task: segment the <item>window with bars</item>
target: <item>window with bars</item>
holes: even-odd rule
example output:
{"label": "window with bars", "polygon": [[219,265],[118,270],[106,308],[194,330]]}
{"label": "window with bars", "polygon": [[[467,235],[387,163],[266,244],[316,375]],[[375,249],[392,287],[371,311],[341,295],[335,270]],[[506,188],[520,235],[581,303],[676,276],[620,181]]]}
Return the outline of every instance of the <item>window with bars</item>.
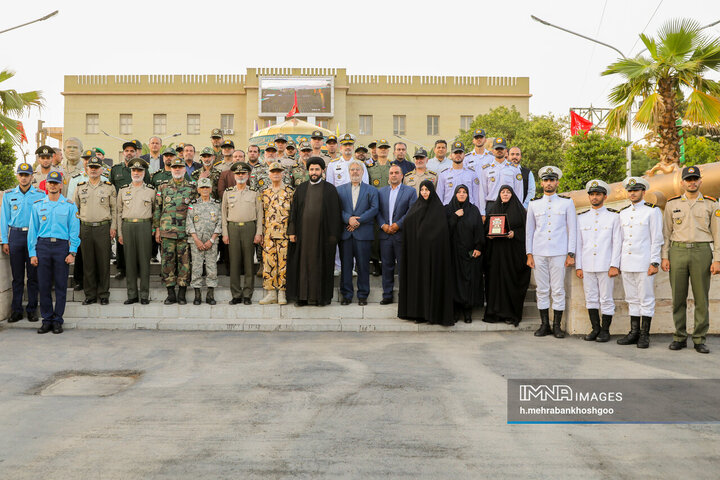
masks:
{"label": "window with bars", "polygon": [[393,115],[393,134],[398,135],[406,135],[406,115]]}
{"label": "window with bars", "polygon": [[86,134],[96,134],[100,133],[99,130],[99,114],[86,114]]}
{"label": "window with bars", "polygon": [[122,135],[127,135],[132,134],[132,114],[119,114],[120,134]]}
{"label": "window with bars", "polygon": [[167,114],[153,114],[153,135],[165,135],[167,132]]}
{"label": "window with bars", "polygon": [[433,115],[427,115],[427,135],[439,135],[439,116]]}
{"label": "window with bars", "polygon": [[196,135],[200,134],[200,114],[187,114],[187,134],[192,135]]}

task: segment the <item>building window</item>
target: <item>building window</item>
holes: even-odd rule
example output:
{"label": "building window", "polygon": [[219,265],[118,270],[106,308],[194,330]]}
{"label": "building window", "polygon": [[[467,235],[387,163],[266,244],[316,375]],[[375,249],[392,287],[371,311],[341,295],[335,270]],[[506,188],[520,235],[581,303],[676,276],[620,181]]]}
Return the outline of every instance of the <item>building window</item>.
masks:
{"label": "building window", "polygon": [[120,124],[120,135],[127,135],[132,134],[132,114],[120,114],[119,118]]}
{"label": "building window", "polygon": [[373,115],[359,115],[359,135],[372,135],[373,131]]}
{"label": "building window", "polygon": [[200,134],[200,114],[187,114],[187,134],[192,135],[196,135]]}
{"label": "building window", "polygon": [[460,128],[465,131],[469,130],[473,121],[473,116],[469,115],[462,115],[460,118]]}
{"label": "building window", "polygon": [[167,114],[153,114],[153,131],[154,135],[165,135],[167,132]]}
{"label": "building window", "polygon": [[439,116],[433,115],[427,115],[427,135],[439,135]]}
{"label": "building window", "polygon": [[221,126],[220,128],[225,131],[226,130],[234,130],[234,114],[221,114]]}
{"label": "building window", "polygon": [[406,115],[393,115],[393,134],[398,135],[406,135]]}
{"label": "building window", "polygon": [[327,129],[328,127],[328,120],[326,119],[321,119],[316,121],[316,124],[318,127]]}
{"label": "building window", "polygon": [[99,134],[99,114],[86,114],[86,134]]}

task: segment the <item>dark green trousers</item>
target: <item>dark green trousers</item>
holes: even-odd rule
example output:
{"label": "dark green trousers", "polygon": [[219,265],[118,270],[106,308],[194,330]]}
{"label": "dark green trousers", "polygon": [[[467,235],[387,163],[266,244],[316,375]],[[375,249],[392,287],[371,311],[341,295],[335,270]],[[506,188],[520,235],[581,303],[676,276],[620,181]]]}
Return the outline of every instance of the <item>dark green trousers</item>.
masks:
{"label": "dark green trousers", "polygon": [[[152,249],[152,226],[149,218],[147,222],[128,222],[123,220],[122,232],[125,249],[126,277],[126,286],[128,299],[149,299],[150,279],[150,257]],[[138,275],[140,287],[138,295]]]}
{"label": "dark green trousers", "polygon": [[[230,269],[230,285],[232,298],[251,298],[253,293],[254,285],[253,257],[255,247],[253,242],[255,234],[256,226],[255,222],[245,222],[242,226],[228,222],[229,251]],[[244,283],[241,289],[241,276],[244,277]],[[241,275],[241,264],[244,268],[244,275]]]}
{"label": "dark green trousers", "polygon": [[109,284],[111,249],[110,226],[109,221],[107,224],[96,226],[81,224],[80,229],[81,248],[83,259],[83,282],[85,298],[109,298]]}
{"label": "dark green trousers", "polygon": [[709,311],[710,267],[712,260],[712,251],[709,243],[696,243],[691,247],[676,242],[672,242],[669,252],[670,270],[669,274],[672,293],[673,317],[675,328],[674,341],[685,341],[688,335],[686,327],[688,287],[688,279],[690,282],[695,302],[693,340],[695,344],[704,344],[709,327]]}

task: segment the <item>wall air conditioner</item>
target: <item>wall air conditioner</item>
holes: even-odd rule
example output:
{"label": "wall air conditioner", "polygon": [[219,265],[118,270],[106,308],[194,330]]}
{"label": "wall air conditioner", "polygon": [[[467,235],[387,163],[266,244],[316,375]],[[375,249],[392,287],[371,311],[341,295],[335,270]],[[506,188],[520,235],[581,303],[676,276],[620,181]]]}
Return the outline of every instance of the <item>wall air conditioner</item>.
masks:
{"label": "wall air conditioner", "polygon": [[223,134],[226,135],[234,135],[234,129],[223,129]]}

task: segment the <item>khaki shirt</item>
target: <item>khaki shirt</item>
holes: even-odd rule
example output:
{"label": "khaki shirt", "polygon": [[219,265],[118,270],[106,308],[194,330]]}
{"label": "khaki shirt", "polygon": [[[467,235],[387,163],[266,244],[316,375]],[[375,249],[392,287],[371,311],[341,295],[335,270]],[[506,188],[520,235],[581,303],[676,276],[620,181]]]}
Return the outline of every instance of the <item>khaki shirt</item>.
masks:
{"label": "khaki shirt", "polygon": [[[48,173],[42,173],[42,172],[39,166],[34,172],[32,176],[33,180],[32,181],[32,185],[37,187],[40,183],[46,179]],[[55,171],[62,173],[62,168],[54,166],[50,166],[50,172]]]}
{"label": "khaki shirt", "polygon": [[131,184],[120,189],[117,198],[117,205],[116,212],[118,237],[122,237],[122,225],[124,219],[131,221],[134,219],[152,219],[154,200],[156,193],[155,189],[150,185],[144,183],[140,186],[136,187]]}
{"label": "khaki shirt", "polygon": [[223,161],[225,160],[214,163],[213,168],[214,169],[221,173],[222,173],[229,170],[234,163],[233,161],[227,162]]}
{"label": "khaki shirt", "polygon": [[429,180],[434,184],[432,185],[437,185],[437,181],[438,175],[434,172],[426,169],[424,173],[421,174],[415,170],[409,172],[404,176],[403,181],[404,184],[412,187],[416,190],[416,194],[419,194],[420,184],[425,180]]}
{"label": "khaki shirt", "polygon": [[99,222],[111,220],[111,229],[116,229],[116,201],[117,195],[114,187],[109,181],[99,181],[96,186],[89,182],[78,182],[73,201],[78,208],[78,214],[81,222]]}
{"label": "khaki shirt", "polygon": [[678,197],[671,198],[666,204],[663,216],[663,233],[665,240],[662,250],[662,258],[667,260],[670,247],[672,241],[685,243],[708,242],[713,242],[713,261],[720,261],[720,210],[717,200],[711,197],[700,194],[695,202],[689,201],[684,194]]}
{"label": "khaki shirt", "polygon": [[263,215],[263,209],[260,197],[257,192],[253,191],[246,187],[242,190],[238,190],[236,186],[226,189],[223,195],[221,210],[222,218],[222,232],[223,236],[228,236],[228,222],[233,223],[256,222],[256,235],[262,235],[263,229],[262,221]]}

